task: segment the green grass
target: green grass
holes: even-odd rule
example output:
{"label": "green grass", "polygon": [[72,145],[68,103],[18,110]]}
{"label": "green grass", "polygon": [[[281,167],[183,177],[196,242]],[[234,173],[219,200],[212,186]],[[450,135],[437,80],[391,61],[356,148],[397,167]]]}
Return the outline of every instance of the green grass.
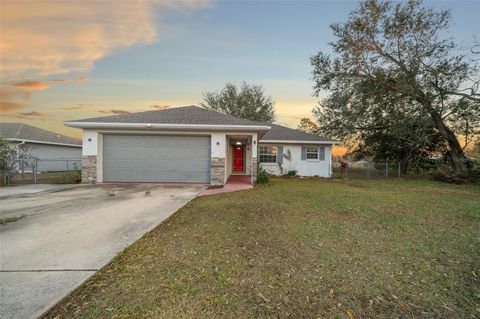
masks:
{"label": "green grass", "polygon": [[0,225],[3,225],[9,223],[15,222],[19,220],[24,217],[26,216],[24,215],[20,215],[18,216],[0,217]]}
{"label": "green grass", "polygon": [[442,318],[478,318],[480,314],[480,187],[469,185],[450,185],[427,181],[343,180],[310,179],[306,180],[273,178],[269,185],[259,185],[252,190],[195,199],[158,227],[127,249],[49,313],[50,318]]}

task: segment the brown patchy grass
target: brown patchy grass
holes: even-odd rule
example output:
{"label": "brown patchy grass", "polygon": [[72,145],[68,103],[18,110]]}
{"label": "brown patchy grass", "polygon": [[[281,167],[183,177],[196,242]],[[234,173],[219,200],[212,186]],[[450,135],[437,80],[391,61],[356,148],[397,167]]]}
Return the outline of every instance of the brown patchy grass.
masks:
{"label": "brown patchy grass", "polygon": [[480,262],[480,187],[470,185],[449,185],[426,181],[332,180],[312,179],[304,180],[279,178],[252,190],[195,199],[158,227],[128,248],[50,312],[46,318],[438,318],[479,318],[480,288],[479,284]]}

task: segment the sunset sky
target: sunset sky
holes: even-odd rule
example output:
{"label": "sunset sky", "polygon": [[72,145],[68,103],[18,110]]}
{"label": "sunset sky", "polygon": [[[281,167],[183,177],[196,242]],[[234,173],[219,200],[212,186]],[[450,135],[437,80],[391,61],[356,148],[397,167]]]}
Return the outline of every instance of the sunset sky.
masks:
{"label": "sunset sky", "polygon": [[[270,1],[266,2],[244,1],[177,2],[133,1],[1,1],[0,58],[1,86],[1,122],[23,122],[79,138],[81,130],[63,127],[63,121],[128,112],[152,110],[166,106],[198,105],[202,99],[202,92],[220,90],[226,82],[240,83],[244,81],[263,86],[267,94],[273,97],[279,124],[295,127],[301,117],[309,116],[317,101],[312,95],[310,56],[320,50],[328,50],[328,43],[334,40],[328,24],[344,21],[357,2],[343,1]],[[438,8],[451,8],[454,22],[450,35],[461,44],[471,44],[475,36],[480,37],[480,1],[434,1],[425,4]]]}

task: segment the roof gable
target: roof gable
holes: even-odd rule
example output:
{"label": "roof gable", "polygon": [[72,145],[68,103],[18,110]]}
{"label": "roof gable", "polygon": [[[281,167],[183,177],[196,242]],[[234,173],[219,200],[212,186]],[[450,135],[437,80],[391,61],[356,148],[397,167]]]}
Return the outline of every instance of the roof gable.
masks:
{"label": "roof gable", "polygon": [[82,142],[80,140],[70,137],[53,132],[29,125],[21,123],[0,123],[0,135],[6,139],[23,141],[23,140],[41,143],[65,144],[76,145],[81,146]]}

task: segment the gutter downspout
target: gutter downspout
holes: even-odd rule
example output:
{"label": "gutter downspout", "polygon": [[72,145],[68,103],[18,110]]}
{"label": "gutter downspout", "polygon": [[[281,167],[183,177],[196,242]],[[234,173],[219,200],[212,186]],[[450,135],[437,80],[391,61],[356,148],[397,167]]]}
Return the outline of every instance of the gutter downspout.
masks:
{"label": "gutter downspout", "polygon": [[26,142],[24,141],[21,142],[15,145],[15,147],[17,151],[17,158],[18,160],[20,156],[19,155],[19,147],[23,145],[25,145]]}

